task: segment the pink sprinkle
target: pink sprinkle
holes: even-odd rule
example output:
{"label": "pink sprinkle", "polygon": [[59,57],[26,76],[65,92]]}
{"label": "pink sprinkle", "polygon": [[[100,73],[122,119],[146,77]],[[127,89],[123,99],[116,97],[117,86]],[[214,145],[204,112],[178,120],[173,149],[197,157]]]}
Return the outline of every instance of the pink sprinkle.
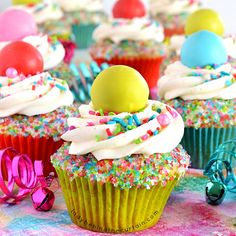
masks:
{"label": "pink sprinkle", "polygon": [[108,119],[106,118],[104,118],[100,120],[99,123],[102,124],[109,122],[108,121]]}
{"label": "pink sprinkle", "polygon": [[89,113],[91,115],[95,115],[96,114],[95,111],[90,110]]}
{"label": "pink sprinkle", "polygon": [[149,137],[150,136],[146,134],[140,138],[144,141],[148,139]]}
{"label": "pink sprinkle", "polygon": [[91,122],[87,122],[87,126],[95,126],[95,123]]}
{"label": "pink sprinkle", "polygon": [[70,125],[69,130],[73,130],[77,128],[75,126],[71,126]]}
{"label": "pink sprinkle", "polygon": [[179,115],[174,111],[174,110],[167,106],[166,107],[167,111],[170,112],[170,113],[174,119],[175,118]]}
{"label": "pink sprinkle", "polygon": [[157,116],[157,119],[161,126],[164,127],[168,126],[170,122],[170,121],[169,117],[165,114],[159,114],[161,115]]}
{"label": "pink sprinkle", "polygon": [[13,67],[9,67],[6,71],[6,76],[9,78],[14,78],[18,75],[18,71],[14,68]]}

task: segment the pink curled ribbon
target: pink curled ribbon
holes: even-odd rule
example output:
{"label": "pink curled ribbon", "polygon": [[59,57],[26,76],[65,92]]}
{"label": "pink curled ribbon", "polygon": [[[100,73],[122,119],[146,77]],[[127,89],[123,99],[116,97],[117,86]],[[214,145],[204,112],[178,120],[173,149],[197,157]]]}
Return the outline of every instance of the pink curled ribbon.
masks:
{"label": "pink curled ribbon", "polygon": [[[0,190],[2,191],[2,195],[0,195],[0,201],[11,204],[15,204],[20,201],[28,195],[36,186],[40,184],[44,187],[48,185],[43,175],[42,161],[35,161],[33,166],[32,160],[28,156],[24,154],[19,154],[14,148],[10,147],[0,151]],[[3,171],[5,167],[7,171],[7,179],[4,179]],[[13,158],[9,157],[13,155]]]}

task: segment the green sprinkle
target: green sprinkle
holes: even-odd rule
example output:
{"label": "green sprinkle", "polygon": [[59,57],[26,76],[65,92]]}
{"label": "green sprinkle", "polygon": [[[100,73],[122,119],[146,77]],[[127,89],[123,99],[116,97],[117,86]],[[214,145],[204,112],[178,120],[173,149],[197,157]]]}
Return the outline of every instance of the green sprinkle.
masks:
{"label": "green sprinkle", "polygon": [[94,137],[96,138],[96,142],[99,142],[100,141],[100,137],[101,136],[97,135]]}
{"label": "green sprinkle", "polygon": [[102,117],[103,115],[104,117],[104,111],[101,109],[99,109],[98,111]]}
{"label": "green sprinkle", "polygon": [[142,143],[142,139],[140,138],[136,139],[134,142],[135,144],[139,144]]}

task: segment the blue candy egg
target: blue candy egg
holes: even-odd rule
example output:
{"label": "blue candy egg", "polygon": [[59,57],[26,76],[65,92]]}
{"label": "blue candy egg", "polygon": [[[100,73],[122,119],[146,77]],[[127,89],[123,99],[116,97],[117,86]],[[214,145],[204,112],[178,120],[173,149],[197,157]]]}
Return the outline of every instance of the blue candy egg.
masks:
{"label": "blue candy egg", "polygon": [[186,66],[191,68],[196,67],[204,67],[208,65],[213,66],[213,65],[218,66],[223,64],[227,62],[228,57],[227,56],[227,52],[223,43],[223,40],[218,36],[216,34],[206,30],[204,30],[193,34],[187,38],[182,47],[181,52],[181,62]]}

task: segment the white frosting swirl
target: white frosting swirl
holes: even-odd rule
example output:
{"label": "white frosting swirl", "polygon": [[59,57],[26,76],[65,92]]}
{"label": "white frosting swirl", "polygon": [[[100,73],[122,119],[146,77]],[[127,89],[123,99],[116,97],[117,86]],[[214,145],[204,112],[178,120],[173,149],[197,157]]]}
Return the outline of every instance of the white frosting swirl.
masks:
{"label": "white frosting swirl", "polygon": [[54,20],[58,20],[62,18],[64,14],[59,5],[53,1],[47,0],[44,1],[44,2],[30,6],[28,5],[23,5],[11,7],[14,8],[22,9],[24,10],[31,14],[34,18],[37,24],[41,24],[47,21]]}
{"label": "white frosting swirl", "polygon": [[152,15],[162,14],[173,15],[179,14],[182,13],[189,13],[193,12],[199,8],[199,1],[193,0],[195,1],[185,0],[175,0],[177,1],[169,0],[150,0],[150,10]]}
{"label": "white frosting swirl", "polygon": [[107,23],[102,24],[96,28],[93,34],[93,37],[96,42],[106,40],[104,39],[109,39],[116,43],[118,43],[124,40],[144,41],[149,40],[153,40],[158,42],[162,42],[164,38],[163,27],[159,24],[158,23],[146,18],[136,18],[131,20],[121,19],[114,19]]}
{"label": "white frosting swirl", "polygon": [[236,83],[231,72],[231,64],[225,64],[215,69],[192,69],[185,66],[179,61],[174,63],[169,65],[166,70],[164,76],[160,78],[158,84],[158,88],[159,96],[167,100],[179,97],[185,100],[191,100],[198,99],[200,100],[214,98],[225,99],[232,99],[236,98]]}
{"label": "white frosting swirl", "polygon": [[[80,110],[81,118],[69,118],[68,121],[69,126],[73,126],[75,128],[62,135],[62,139],[72,142],[69,151],[70,154],[82,155],[85,154],[92,153],[97,160],[110,159],[116,159],[128,156],[134,154],[138,154],[151,155],[155,153],[164,153],[172,151],[181,141],[184,131],[184,124],[180,115],[170,107],[157,101],[149,101],[145,110],[136,114],[139,120],[147,119],[148,123],[143,123],[135,128],[108,139],[107,132],[106,132],[108,128],[112,133],[116,130],[117,124],[101,124],[101,119],[106,119],[111,120],[113,117],[123,119],[128,116],[133,116],[129,113],[123,113],[113,116],[103,116],[103,117],[89,114],[93,111],[92,105],[81,105],[79,109]],[[169,121],[169,125],[164,127],[160,124],[158,117],[160,114],[152,109],[153,104],[154,105],[161,108],[161,114],[168,117]],[[160,128],[159,134],[150,136],[140,143],[135,143],[136,140],[146,135],[148,130],[154,131],[158,128]],[[94,125],[89,127],[88,125],[91,121]],[[96,141],[96,136],[100,137],[99,141]],[[157,117],[150,119],[153,115]]]}
{"label": "white frosting swirl", "polygon": [[60,80],[55,78],[52,78],[48,72],[46,72],[30,77],[18,76],[10,80],[10,85],[9,82],[9,78],[5,77],[0,77],[0,117],[7,117],[16,114],[22,114],[27,116],[31,116],[48,113],[53,111],[62,106],[67,106],[73,104],[73,95],[70,91],[68,86],[65,81]]}
{"label": "white frosting swirl", "polygon": [[63,9],[63,10],[67,12],[71,12],[81,10],[91,12],[95,12],[102,11],[103,7],[102,2],[102,0],[57,0],[60,5]]}
{"label": "white frosting swirl", "polygon": [[[48,40],[48,36],[46,35],[36,35],[34,36],[28,36],[22,39],[22,41],[26,42],[37,48],[38,50],[41,54],[43,58],[44,64],[44,70],[47,70],[52,68],[56,66],[62,62],[64,58],[65,54],[65,50],[61,43],[57,42],[56,44],[50,44]],[[9,41],[7,42],[0,42],[0,50],[5,46],[11,42]]]}

